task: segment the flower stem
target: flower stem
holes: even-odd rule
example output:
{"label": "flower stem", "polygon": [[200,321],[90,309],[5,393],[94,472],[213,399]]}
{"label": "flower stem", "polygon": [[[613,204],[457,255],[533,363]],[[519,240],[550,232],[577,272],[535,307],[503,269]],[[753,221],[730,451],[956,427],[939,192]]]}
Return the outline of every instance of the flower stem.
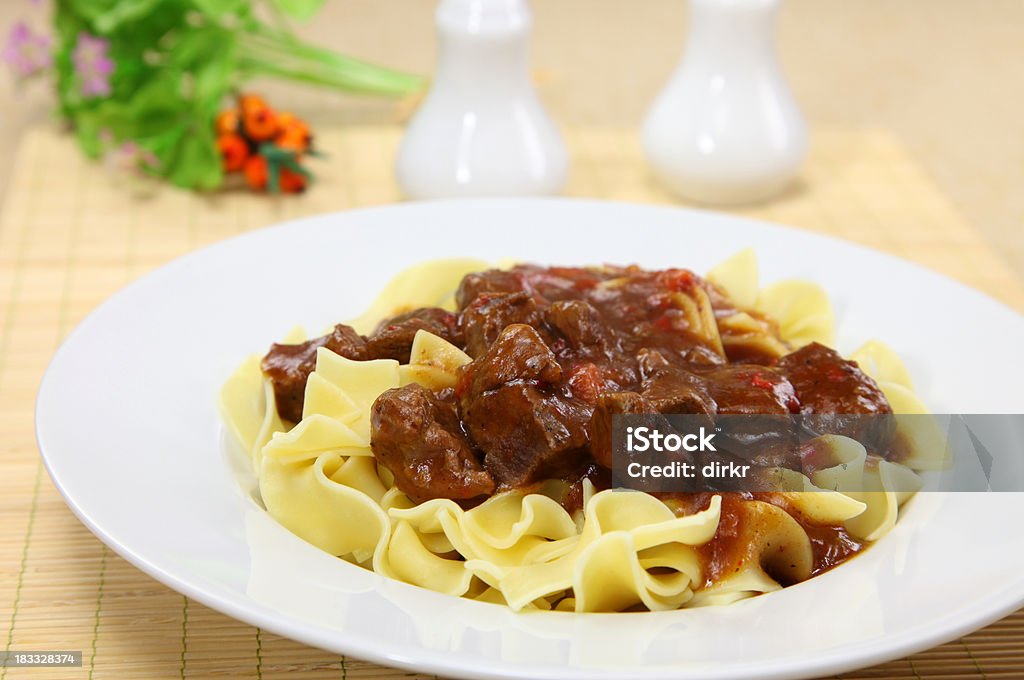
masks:
{"label": "flower stem", "polygon": [[[299,68],[291,68],[252,58],[242,58],[239,63],[239,68],[244,78],[259,76],[267,76],[361,93],[399,96],[417,90],[406,80],[391,80],[389,76],[359,71],[331,70],[316,72]],[[417,86],[420,81],[414,81]]]}
{"label": "flower stem", "polygon": [[425,81],[422,77],[371,64],[302,42],[258,22],[253,22],[241,36],[240,47],[240,68],[246,76],[263,75],[369,94],[400,96],[422,89]]}

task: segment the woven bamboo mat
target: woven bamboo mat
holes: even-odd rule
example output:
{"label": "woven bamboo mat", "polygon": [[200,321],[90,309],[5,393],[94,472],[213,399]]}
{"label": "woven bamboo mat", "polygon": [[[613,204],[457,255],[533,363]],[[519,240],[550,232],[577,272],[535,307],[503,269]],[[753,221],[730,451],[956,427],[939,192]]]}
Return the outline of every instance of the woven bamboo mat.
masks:
{"label": "woven bamboo mat", "polygon": [[[84,651],[83,669],[3,669],[0,678],[208,678],[228,675],[270,679],[301,672],[303,678],[369,679],[414,676],[310,648],[231,620],[158,584],[112,553],[79,524],[60,499],[38,460],[32,425],[34,395],[40,376],[57,343],[86,313],[122,285],[170,259],[205,244],[286,218],[399,200],[390,171],[399,131],[391,127],[361,127],[327,131],[318,138],[330,157],[316,167],[321,183],[302,198],[264,198],[239,191],[204,197],[164,188],[151,191],[111,176],[99,165],[83,161],[69,138],[42,127],[26,135],[14,160],[14,174],[0,223],[0,637],[7,650],[67,649]],[[1024,289],[1014,273],[957,214],[892,137],[884,131],[825,130],[817,134],[802,184],[774,203],[738,212],[833,234],[917,260],[1024,310]],[[843,676],[847,678],[1024,678],[1024,610],[980,632],[916,656]],[[567,133],[575,161],[569,194],[662,204],[671,200],[649,183],[633,133],[612,129],[575,129]]]}

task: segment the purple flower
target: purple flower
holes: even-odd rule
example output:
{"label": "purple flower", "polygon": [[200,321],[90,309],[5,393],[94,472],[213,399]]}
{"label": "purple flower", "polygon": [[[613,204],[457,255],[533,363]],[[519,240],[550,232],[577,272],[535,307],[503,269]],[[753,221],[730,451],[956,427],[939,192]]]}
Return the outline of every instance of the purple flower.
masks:
{"label": "purple flower", "polygon": [[23,22],[19,22],[12,27],[2,52],[2,58],[20,78],[26,78],[36,74],[50,67],[53,58],[50,49],[51,40],[48,36],[40,34],[34,34],[29,26]]}
{"label": "purple flower", "polygon": [[159,160],[152,151],[140,146],[133,141],[127,141],[121,145],[121,147],[114,152],[121,157],[123,163],[139,169],[156,169],[159,164]]}
{"label": "purple flower", "polygon": [[107,169],[116,175],[132,175],[142,177],[146,176],[146,171],[157,171],[160,165],[160,161],[153,152],[131,140],[120,143],[116,142],[114,134],[108,129],[104,128],[99,131],[98,136],[104,150],[103,156]]}
{"label": "purple flower", "polygon": [[72,54],[72,59],[76,73],[80,79],[82,95],[87,98],[105,96],[111,93],[110,77],[114,69],[114,62],[108,55],[109,41],[83,32],[78,35],[77,42]]}

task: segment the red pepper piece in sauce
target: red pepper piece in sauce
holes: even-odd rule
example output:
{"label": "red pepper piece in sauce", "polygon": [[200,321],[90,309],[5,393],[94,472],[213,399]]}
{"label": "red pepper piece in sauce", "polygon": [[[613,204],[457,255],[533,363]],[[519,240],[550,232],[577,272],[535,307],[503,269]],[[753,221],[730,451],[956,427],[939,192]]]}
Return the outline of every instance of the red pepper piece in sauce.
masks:
{"label": "red pepper piece in sauce", "polygon": [[683,269],[670,269],[662,271],[659,275],[659,282],[668,289],[674,291],[679,292],[691,289],[696,282],[696,277],[691,271]]}
{"label": "red pepper piece in sauce", "polygon": [[675,325],[672,316],[668,314],[662,314],[654,320],[653,325],[658,329],[662,331],[669,332],[675,330]]}
{"label": "red pepper piece in sauce", "polygon": [[599,368],[594,363],[583,363],[572,368],[567,382],[574,397],[591,404],[596,404],[603,388],[604,382]]}

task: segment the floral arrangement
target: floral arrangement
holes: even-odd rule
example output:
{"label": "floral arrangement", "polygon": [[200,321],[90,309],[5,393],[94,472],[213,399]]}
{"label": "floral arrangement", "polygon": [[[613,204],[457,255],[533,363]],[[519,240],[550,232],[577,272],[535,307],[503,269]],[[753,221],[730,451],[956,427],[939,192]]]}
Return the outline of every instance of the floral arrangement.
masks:
{"label": "floral arrangement", "polygon": [[243,173],[247,185],[255,191],[269,191],[273,193],[298,193],[305,190],[312,175],[300,164],[307,154],[314,154],[312,131],[306,122],[290,113],[276,113],[263,98],[253,94],[239,96],[237,107],[223,110],[216,119],[217,145],[221,155],[223,170],[228,173]]}
{"label": "floral arrangement", "polygon": [[[1,55],[20,80],[54,72],[59,113],[70,125],[84,153],[96,158],[116,148],[142,171],[182,187],[206,190],[221,187],[227,173],[243,169],[250,187],[283,191],[304,189],[310,176],[299,164],[310,147],[296,148],[295,137],[306,126],[292,116],[275,114],[261,99],[238,95],[246,83],[257,77],[277,78],[360,93],[399,97],[422,88],[422,78],[374,65],[299,40],[288,23],[312,18],[324,0],[55,0],[53,36],[34,30],[26,22],[13,26]],[[247,106],[267,116],[267,129],[251,134],[251,128],[237,127],[230,133],[217,121],[222,105],[238,97],[238,115],[244,117]],[[257,183],[260,165],[265,166],[265,180]]]}

